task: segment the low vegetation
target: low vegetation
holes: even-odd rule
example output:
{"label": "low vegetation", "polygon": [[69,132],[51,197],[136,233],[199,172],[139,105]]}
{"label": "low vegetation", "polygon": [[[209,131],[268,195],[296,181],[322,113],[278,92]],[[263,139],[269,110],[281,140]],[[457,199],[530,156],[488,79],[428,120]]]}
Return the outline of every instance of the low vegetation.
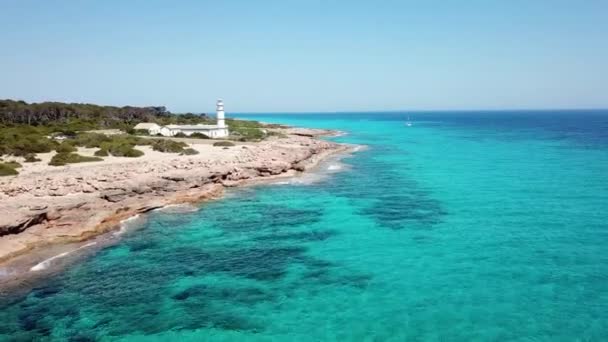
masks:
{"label": "low vegetation", "polygon": [[267,136],[268,137],[275,136],[273,137],[282,138],[287,138],[287,135],[283,133],[275,131],[268,131]]}
{"label": "low vegetation", "polygon": [[13,161],[7,161],[9,162],[4,162],[4,164],[15,169],[23,167],[22,166],[19,162]]}
{"label": "low vegetation", "polygon": [[109,156],[109,152],[107,150],[103,149],[100,149],[96,151],[95,150],[94,155],[97,156],[102,157]]}
{"label": "low vegetation", "polygon": [[152,143],[149,139],[141,138],[135,136],[125,135],[114,135],[108,136],[98,133],[81,133],[75,139],[75,145],[82,146],[89,148],[100,148],[95,153],[96,156],[106,156],[111,155],[119,157],[139,157],[145,154],[141,151],[134,148],[137,145],[148,145]]}
{"label": "low vegetation", "polygon": [[27,163],[38,162],[42,160],[38,158],[37,158],[35,154],[31,153],[29,153],[24,156],[24,161]]}
{"label": "low vegetation", "polygon": [[190,138],[205,139],[210,139],[210,137],[204,134],[199,132],[195,132],[189,136]]}
{"label": "low vegetation", "polygon": [[24,126],[17,127],[0,127],[0,155],[5,155],[24,156],[30,153],[43,153],[50,152],[55,149],[58,143],[48,138],[42,130],[36,127]]}
{"label": "low vegetation", "polygon": [[180,153],[184,151],[184,148],[188,146],[186,143],[167,139],[158,139],[153,141],[152,146],[152,150],[169,153]]}
{"label": "low vegetation", "polygon": [[248,120],[226,119],[226,123],[229,127],[230,133],[230,138],[234,140],[243,141],[260,141],[266,137],[266,131],[263,125],[257,121]]}
{"label": "low vegetation", "polygon": [[[179,124],[204,124],[210,122],[210,118],[203,114],[201,115],[189,113],[183,114],[172,114],[163,106],[150,107],[137,107],[129,106],[119,107],[88,104],[50,102],[38,103],[27,103],[23,101],[5,100],[0,100],[0,155],[24,156],[31,153],[46,153],[56,149],[59,144],[53,137],[62,136],[76,140],[75,146],[98,147],[103,142],[112,139],[102,134],[90,133],[84,133],[89,130],[106,129],[117,129],[134,133],[133,127],[142,122],[153,122],[160,125]],[[60,151],[66,151],[70,148],[61,147]]]}
{"label": "low vegetation", "polygon": [[229,141],[220,141],[213,143],[213,146],[226,147],[235,146],[235,144],[233,142]]}
{"label": "low vegetation", "polygon": [[0,176],[7,176],[18,175],[19,172],[10,164],[8,163],[0,163]]}
{"label": "low vegetation", "polygon": [[85,156],[80,155],[76,153],[57,153],[51,160],[48,165],[56,166],[60,166],[72,163],[79,163],[86,162],[99,161],[103,160],[102,158]]}
{"label": "low vegetation", "polygon": [[109,142],[105,142],[100,145],[100,151],[105,151],[103,152],[96,151],[101,154],[108,153],[113,156],[120,157],[129,157],[131,158],[143,156],[145,154],[140,150],[135,149],[136,143],[128,140],[129,139],[116,139]]}
{"label": "low vegetation", "polygon": [[98,133],[92,133],[87,132],[78,134],[75,140],[77,145],[86,147],[91,148],[100,147],[103,142],[109,142],[113,140],[111,137],[104,134]]}
{"label": "low vegetation", "polygon": [[[186,143],[143,137],[138,135],[147,135],[147,131],[135,131],[132,127],[141,122],[153,122],[160,125],[179,124],[214,124],[216,120],[205,115],[188,114],[172,114],[163,107],[119,107],[82,104],[49,102],[41,103],[27,103],[22,101],[0,100],[0,155],[23,156],[28,163],[40,161],[36,154],[56,151],[61,154],[75,153],[79,147],[98,148],[96,156],[112,155],[122,157],[137,157],[143,155],[142,151],[135,149],[136,145],[151,145],[154,150],[163,152],[188,154],[193,152],[184,152],[187,147]],[[228,119],[226,121],[231,133],[229,140],[238,141],[258,141],[275,134],[265,130],[267,126],[256,121]],[[120,129],[130,134],[108,135],[89,131],[102,129]],[[187,138],[210,139],[203,133],[194,133]],[[217,146],[232,146],[221,142]]]}
{"label": "low vegetation", "polygon": [[192,148],[186,148],[179,154],[182,155],[196,155],[200,153],[196,150]]}
{"label": "low vegetation", "polygon": [[61,143],[55,148],[56,152],[61,153],[77,152],[77,148],[72,144],[66,141],[65,141]]}

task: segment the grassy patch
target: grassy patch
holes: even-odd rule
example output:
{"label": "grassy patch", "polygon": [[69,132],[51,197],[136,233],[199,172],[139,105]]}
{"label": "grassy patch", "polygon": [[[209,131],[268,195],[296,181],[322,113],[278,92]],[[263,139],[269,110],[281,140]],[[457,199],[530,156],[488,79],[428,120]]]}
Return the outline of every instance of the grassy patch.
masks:
{"label": "grassy patch", "polygon": [[135,149],[135,145],[125,141],[113,141],[111,142],[106,142],[101,144],[100,151],[105,151],[113,156],[120,157],[128,157],[132,158],[137,157],[144,155],[143,151]]}
{"label": "grassy patch", "polygon": [[77,148],[72,145],[74,144],[69,143],[66,141],[65,141],[61,143],[54,149],[59,153],[63,153],[76,152],[77,150]]}
{"label": "grassy patch", "polygon": [[204,134],[199,132],[194,132],[196,133],[192,133],[189,137],[191,138],[206,139],[210,139],[210,137]]}
{"label": "grassy patch", "polygon": [[268,131],[267,135],[268,137],[273,136],[279,138],[287,138],[287,135],[283,133],[275,131]]}
{"label": "grassy patch", "polygon": [[232,142],[228,141],[220,141],[213,143],[213,146],[226,147],[234,146],[236,145]]}
{"label": "grassy patch", "polygon": [[182,155],[196,155],[200,153],[196,150],[191,148],[186,148],[179,154]]}
{"label": "grassy patch", "polygon": [[73,163],[79,163],[86,162],[99,161],[103,160],[102,158],[94,157],[83,156],[76,153],[59,153],[54,156],[48,164],[54,166],[59,166],[68,164]]}
{"label": "grassy patch", "polygon": [[100,147],[102,143],[112,141],[111,137],[104,134],[98,133],[80,133],[76,138],[76,144],[79,146],[83,146],[89,148]]}
{"label": "grassy patch", "polygon": [[89,146],[94,147],[98,147],[101,149],[97,151],[96,150],[95,155],[100,156],[105,156],[109,154],[119,157],[139,157],[145,154],[143,151],[135,149],[135,145],[149,145],[153,143],[152,139],[148,139],[127,135],[114,135],[110,136],[103,136],[106,138],[89,136],[90,140]]}
{"label": "grassy patch", "polygon": [[158,139],[153,142],[152,146],[153,150],[167,153],[180,153],[184,151],[184,148],[188,146],[186,143],[182,142],[175,141],[167,139]]}
{"label": "grassy patch", "polygon": [[0,163],[0,176],[7,176],[18,175],[18,171],[8,163]]}
{"label": "grassy patch", "polygon": [[37,158],[35,154],[31,153],[29,153],[24,156],[26,164],[27,163],[29,163],[41,161],[41,159]]}
{"label": "grassy patch", "polygon": [[227,119],[226,122],[229,127],[231,139],[242,141],[259,141],[265,138],[266,134],[262,124],[257,121],[247,120]]}
{"label": "grassy patch", "polygon": [[7,161],[9,162],[4,162],[4,164],[15,169],[20,168],[23,166],[19,163],[15,161]]}
{"label": "grassy patch", "polygon": [[109,156],[109,152],[107,150],[103,149],[100,149],[96,151],[95,150],[94,155],[97,156],[101,157],[108,156]]}
{"label": "grassy patch", "polygon": [[20,126],[18,127],[8,127],[0,128],[0,155],[7,155],[24,156],[30,153],[45,153],[54,150],[57,145],[57,143],[45,136],[43,130],[36,127],[24,126]]}

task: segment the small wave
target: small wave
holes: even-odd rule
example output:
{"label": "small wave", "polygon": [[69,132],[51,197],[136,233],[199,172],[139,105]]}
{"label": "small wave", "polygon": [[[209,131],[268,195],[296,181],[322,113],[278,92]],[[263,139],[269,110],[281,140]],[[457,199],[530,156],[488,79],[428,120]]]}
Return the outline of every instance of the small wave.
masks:
{"label": "small wave", "polygon": [[129,223],[138,219],[140,216],[141,215],[137,214],[121,221],[120,222],[120,227],[118,231],[117,231],[112,235],[117,236],[124,234],[127,231],[129,227]]}
{"label": "small wave", "polygon": [[[154,210],[158,211],[162,211],[171,209],[176,207],[185,206],[182,204],[170,204]],[[137,216],[139,216],[138,214]]]}
{"label": "small wave", "polygon": [[332,164],[328,166],[327,170],[334,171],[343,169],[342,168],[342,166],[337,164]]}
{"label": "small wave", "polygon": [[166,211],[185,212],[191,212],[196,211],[199,209],[198,208],[188,203],[183,203],[179,204],[170,204],[157,209],[155,210],[158,211]]}
{"label": "small wave", "polygon": [[141,216],[139,214],[135,214],[137,215],[132,216],[121,221],[121,224],[124,224],[129,222],[135,220]]}
{"label": "small wave", "polygon": [[287,185],[291,183],[288,181],[277,181],[279,182],[275,182],[272,184],[279,185]]}
{"label": "small wave", "polygon": [[30,268],[30,271],[35,271],[33,272],[44,270],[48,268],[51,265],[52,261],[66,256],[72,253],[82,249],[96,244],[96,242],[91,242],[77,248],[73,250],[61,253],[51,257],[41,262]]}

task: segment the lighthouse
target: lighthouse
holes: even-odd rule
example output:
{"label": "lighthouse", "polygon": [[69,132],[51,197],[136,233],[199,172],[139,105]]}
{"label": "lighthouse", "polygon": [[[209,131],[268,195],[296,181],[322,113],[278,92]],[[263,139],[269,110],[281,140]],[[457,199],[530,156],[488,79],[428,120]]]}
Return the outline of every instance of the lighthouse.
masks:
{"label": "lighthouse", "polygon": [[217,124],[218,128],[225,128],[225,118],[224,107],[222,99],[218,99],[216,105],[216,114]]}
{"label": "lighthouse", "polygon": [[140,123],[134,128],[137,129],[147,130],[150,135],[154,135],[159,134],[163,136],[171,137],[181,133],[187,136],[190,136],[196,133],[201,134],[209,138],[215,139],[216,138],[225,138],[230,137],[229,128],[225,123],[225,116],[223,102],[220,98],[216,103],[216,116],[217,124],[213,125],[204,124],[186,125],[174,125],[160,126],[154,123]]}

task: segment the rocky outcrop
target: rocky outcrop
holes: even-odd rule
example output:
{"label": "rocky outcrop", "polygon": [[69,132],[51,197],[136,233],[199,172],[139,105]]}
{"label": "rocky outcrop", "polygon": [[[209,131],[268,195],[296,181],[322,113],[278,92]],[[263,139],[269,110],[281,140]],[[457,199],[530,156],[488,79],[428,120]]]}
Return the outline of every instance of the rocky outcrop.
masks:
{"label": "rocky outcrop", "polygon": [[0,220],[0,236],[12,234],[18,234],[24,231],[28,228],[34,225],[41,224],[47,220],[47,211],[39,211],[41,212],[27,213],[19,213],[15,215],[8,215],[4,216],[2,220]]}

